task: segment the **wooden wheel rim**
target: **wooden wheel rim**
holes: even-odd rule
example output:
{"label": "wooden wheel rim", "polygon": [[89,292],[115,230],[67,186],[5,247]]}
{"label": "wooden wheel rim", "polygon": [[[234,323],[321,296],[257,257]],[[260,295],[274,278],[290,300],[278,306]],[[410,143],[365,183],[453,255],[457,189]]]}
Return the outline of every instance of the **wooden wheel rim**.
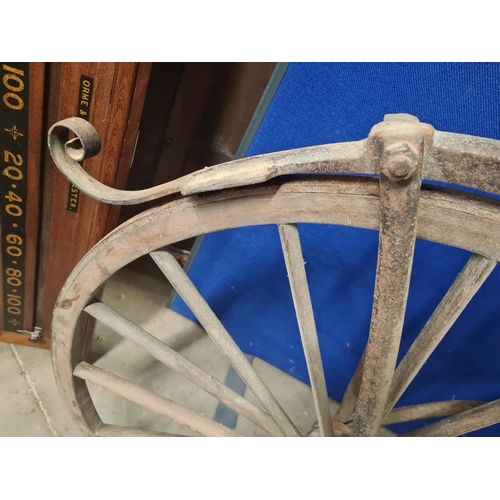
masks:
{"label": "wooden wheel rim", "polygon": [[[85,381],[73,376],[76,365],[82,360],[83,328],[85,317],[82,312],[97,290],[112,274],[139,257],[184,239],[226,229],[253,225],[307,223],[334,224],[378,230],[380,222],[379,190],[378,179],[360,179],[352,177],[330,176],[326,177],[286,181],[265,186],[233,189],[218,193],[196,195],[172,202],[143,213],[123,225],[108,235],[86,255],[74,270],[63,287],[55,308],[52,329],[53,341],[52,355],[56,378],[64,401],[82,432],[88,435],[95,435],[102,423],[92,402]],[[422,190],[419,205],[417,237],[470,251],[496,261],[500,261],[500,215],[495,204],[458,194]]]}

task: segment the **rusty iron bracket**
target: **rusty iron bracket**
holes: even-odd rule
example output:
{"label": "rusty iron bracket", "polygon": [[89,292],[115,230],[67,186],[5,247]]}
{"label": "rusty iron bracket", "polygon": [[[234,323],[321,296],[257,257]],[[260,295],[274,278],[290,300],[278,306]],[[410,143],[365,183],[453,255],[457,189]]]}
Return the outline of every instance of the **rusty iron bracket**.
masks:
{"label": "rusty iron bracket", "polygon": [[[99,182],[86,173],[79,162],[98,154],[102,145],[98,133],[90,123],[80,118],[68,118],[53,125],[49,131],[49,150],[57,166],[68,180],[89,196],[106,203],[122,205],[138,204],[174,194],[188,195],[262,183],[282,175],[302,173],[346,173],[378,175],[377,164],[373,156],[374,151],[372,136],[389,133],[404,134],[417,127],[426,138],[428,144],[422,170],[422,178],[449,184],[455,184],[500,195],[500,175],[491,175],[500,172],[500,141],[458,134],[435,131],[430,125],[421,123],[410,114],[389,115],[387,120],[373,127],[369,138],[362,141],[324,145],[285,151],[236,160],[201,170],[164,184],[139,191],[127,191],[115,189]],[[72,139],[68,139],[71,131],[77,136]]]}
{"label": "rusty iron bracket", "polygon": [[432,145],[433,128],[408,115],[388,115],[383,123],[374,127],[368,139],[367,149],[378,162],[381,218],[380,224],[378,258],[373,306],[368,344],[366,349],[358,403],[355,410],[353,422],[353,433],[359,436],[376,436],[380,429],[396,363],[406,308],[416,236],[418,207],[425,151]]}
{"label": "rusty iron bracket", "polygon": [[39,327],[34,327],[34,331],[24,330],[17,330],[17,333],[26,334],[26,335],[30,335],[29,342],[32,343],[37,343],[42,337],[41,333],[43,328]]}

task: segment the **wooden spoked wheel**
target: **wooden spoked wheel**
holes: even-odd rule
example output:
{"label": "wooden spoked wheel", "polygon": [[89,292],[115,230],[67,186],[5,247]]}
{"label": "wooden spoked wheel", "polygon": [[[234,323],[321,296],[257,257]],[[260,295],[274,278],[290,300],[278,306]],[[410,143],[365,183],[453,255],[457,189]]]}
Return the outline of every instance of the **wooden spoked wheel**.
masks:
{"label": "wooden spoked wheel", "polygon": [[[134,383],[86,362],[82,355],[86,320],[95,318],[140,347],[173,370],[182,374],[224,404],[271,434],[277,436],[300,436],[297,428],[166,247],[188,238],[232,228],[273,224],[278,228],[314,398],[320,434],[324,436],[376,436],[384,425],[434,417],[446,417],[409,434],[413,436],[457,436],[500,422],[500,400],[487,403],[468,401],[423,402],[419,405],[393,409],[398,400],[440,341],[491,272],[500,258],[500,209],[492,203],[461,193],[418,187],[418,220],[408,237],[409,247],[391,261],[394,253],[384,242],[392,236],[381,231],[373,316],[368,344],[336,414],[330,412],[322,363],[297,226],[302,223],[329,224],[379,230],[384,212],[383,185],[377,178],[333,175],[329,176],[285,177],[257,186],[235,188],[184,197],[143,213],[109,234],[84,257],[67,280],[56,305],[53,321],[53,360],[56,378],[66,405],[82,432],[91,436],[120,435],[157,435],[141,429],[126,429],[101,420],[88,392],[87,381],[97,384],[203,435],[216,436],[237,436],[236,432]],[[148,254],[184,300],[205,330],[259,401],[261,407],[252,404],[129,320],[95,298],[97,292],[110,276],[136,259]],[[468,250],[474,253],[396,369],[399,336],[390,337],[384,323],[394,324],[401,335],[415,237]],[[388,293],[393,299],[390,312],[382,310]]]}

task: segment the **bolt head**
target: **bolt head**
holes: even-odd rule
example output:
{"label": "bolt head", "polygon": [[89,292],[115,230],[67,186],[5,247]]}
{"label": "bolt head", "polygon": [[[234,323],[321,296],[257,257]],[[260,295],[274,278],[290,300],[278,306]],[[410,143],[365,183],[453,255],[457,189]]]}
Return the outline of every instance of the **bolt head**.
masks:
{"label": "bolt head", "polygon": [[418,164],[418,156],[413,149],[406,144],[398,145],[387,148],[382,158],[381,171],[384,174],[390,179],[396,182],[404,181],[409,179],[416,173]]}

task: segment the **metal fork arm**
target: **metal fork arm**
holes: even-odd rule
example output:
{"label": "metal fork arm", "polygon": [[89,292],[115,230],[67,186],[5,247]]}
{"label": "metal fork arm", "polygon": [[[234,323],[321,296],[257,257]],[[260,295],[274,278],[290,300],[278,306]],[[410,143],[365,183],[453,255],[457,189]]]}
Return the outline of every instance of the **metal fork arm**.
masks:
{"label": "metal fork arm", "polygon": [[[69,118],[56,123],[49,131],[49,150],[57,166],[66,178],[89,196],[106,203],[122,205],[138,204],[175,194],[189,195],[235,187],[258,184],[282,175],[302,173],[350,173],[378,175],[378,162],[369,147],[370,137],[382,129],[398,128],[403,133],[419,120],[409,115],[388,115],[390,119],[375,126],[367,140],[302,148],[237,160],[204,169],[159,186],[137,191],[118,190],[105,185],[88,175],[78,163],[99,153],[101,145],[98,133],[90,123],[80,118]],[[430,125],[418,123],[422,133],[430,138],[434,132],[433,142],[429,140],[429,147],[423,167],[423,178],[449,184],[455,184],[500,195],[500,175],[493,175],[500,172],[500,141],[458,134],[435,132]],[[69,131],[77,136],[69,141]]]}

